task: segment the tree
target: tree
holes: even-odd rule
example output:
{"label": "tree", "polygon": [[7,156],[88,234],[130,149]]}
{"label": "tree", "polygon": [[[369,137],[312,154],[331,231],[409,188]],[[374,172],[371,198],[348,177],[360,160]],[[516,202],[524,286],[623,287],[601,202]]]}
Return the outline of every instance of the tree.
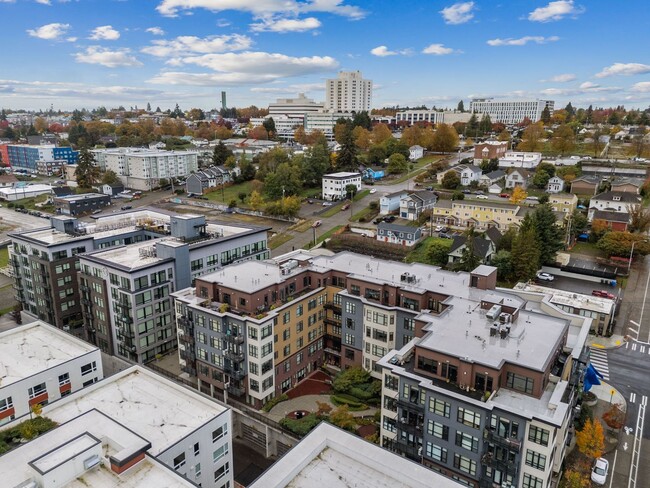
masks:
{"label": "tree", "polygon": [[352,131],[353,129],[351,122],[345,119],[339,119],[336,123],[333,130],[334,136],[334,140],[340,144],[343,144],[344,139],[346,135],[346,131]]}
{"label": "tree", "polygon": [[375,144],[370,147],[367,154],[367,163],[375,165],[382,164],[386,158],[386,153],[383,145]]}
{"label": "tree", "polygon": [[517,235],[518,230],[514,227],[510,227],[505,233],[503,233],[502,237],[497,245],[497,251],[504,250],[511,251],[513,242]]}
{"label": "tree", "polygon": [[298,143],[303,145],[307,144],[307,136],[303,126],[301,125],[300,125],[295,129],[294,134],[294,140]]}
{"label": "tree", "polygon": [[[640,234],[633,234],[629,232],[624,232],[612,231],[605,234],[597,243],[597,247],[611,256],[629,257],[632,250],[632,245],[634,242],[634,255],[639,255],[644,256],[650,253],[650,243],[644,240],[644,236]],[[592,223],[592,233],[593,231],[593,221]]]}
{"label": "tree", "polygon": [[148,102],[146,106],[146,110],[147,112],[151,112],[151,104]]}
{"label": "tree", "polygon": [[402,174],[408,172],[408,162],[402,154],[396,153],[390,156],[388,165],[387,169],[390,174]]}
{"label": "tree", "polygon": [[199,108],[193,108],[188,111],[187,116],[188,119],[194,121],[204,120],[205,119],[205,115],[203,111]]}
{"label": "tree", "polygon": [[509,201],[515,204],[519,204],[524,201],[527,197],[527,192],[520,186],[518,186],[513,189]]}
{"label": "tree", "polygon": [[374,144],[381,144],[392,137],[392,133],[390,129],[386,124],[381,123],[373,127],[372,133],[372,140]]}
{"label": "tree", "polygon": [[548,204],[540,204],[535,209],[532,215],[537,240],[540,252],[539,260],[542,265],[547,264],[554,263],[557,252],[562,249],[564,245],[564,241],[561,228],[556,223],[556,218],[550,205]]}
{"label": "tree", "polygon": [[457,111],[461,112],[465,112],[464,104],[463,100],[460,100],[458,103],[457,107]]}
{"label": "tree", "polygon": [[38,133],[42,133],[46,131],[48,127],[47,121],[43,118],[41,117],[37,117],[34,121],[34,127],[35,129]]}
{"label": "tree", "polygon": [[598,157],[603,149],[604,147],[604,142],[600,139],[604,132],[598,127],[592,134],[592,139],[591,146],[593,150],[593,156]]}
{"label": "tree", "polygon": [[564,472],[562,480],[560,484],[560,488],[588,488],[592,485],[587,474],[573,469],[568,469]]}
{"label": "tree", "polygon": [[551,145],[554,151],[558,152],[561,155],[565,155],[573,151],[575,144],[575,135],[570,126],[563,124],[558,127],[553,133],[553,136],[551,140]]}
{"label": "tree", "polygon": [[353,415],[349,411],[349,407],[347,404],[343,404],[336,409],[330,413],[329,420],[331,423],[341,428],[346,430],[353,431],[356,427],[356,422]]}
{"label": "tree", "polygon": [[493,158],[489,160],[485,159],[480,163],[480,167],[482,171],[484,174],[492,172],[498,170],[499,166],[499,162],[498,158]]}
{"label": "tree", "polygon": [[338,171],[358,171],[357,149],[352,131],[353,130],[351,124],[346,124],[342,137],[341,148],[338,154],[336,163]]}
{"label": "tree", "polygon": [[505,129],[502,131],[501,131],[497,137],[498,142],[499,141],[503,141],[510,142],[511,138],[511,136],[509,132]]}
{"label": "tree", "polygon": [[401,139],[406,145],[410,146],[417,145],[421,145],[422,134],[423,130],[417,125],[413,125],[408,127],[403,130]]}
{"label": "tree", "polygon": [[111,185],[116,184],[120,182],[119,178],[115,172],[115,171],[109,169],[105,171],[102,177],[102,183],[105,184]]}
{"label": "tree", "polygon": [[475,252],[475,239],[478,237],[474,227],[469,227],[465,232],[465,246],[461,253],[461,258],[456,268],[457,270],[469,272],[475,269],[481,263],[481,259]]}
{"label": "tree", "polygon": [[288,217],[293,217],[297,215],[301,206],[300,198],[296,195],[293,195],[268,203],[265,209],[266,213],[273,215],[280,215]]}
{"label": "tree", "polygon": [[434,151],[446,153],[454,150],[458,146],[459,140],[456,130],[452,126],[445,124],[438,124],[436,131],[434,135],[433,146]]}
{"label": "tree", "polygon": [[249,181],[255,179],[256,171],[254,165],[249,161],[245,158],[243,156],[239,163],[240,172],[239,179],[241,181]]}
{"label": "tree", "polygon": [[214,134],[216,139],[222,140],[231,138],[232,136],[232,130],[225,126],[226,125],[221,125],[216,128]]}
{"label": "tree", "polygon": [[483,135],[489,133],[492,129],[492,124],[490,116],[486,112],[482,117],[479,123],[479,132]]}
{"label": "tree", "polygon": [[530,125],[526,128],[522,136],[522,140],[518,146],[518,150],[525,151],[530,151],[534,152],[541,151],[542,147],[542,140],[545,134],[542,122],[538,122]]}
{"label": "tree", "polygon": [[465,129],[465,133],[466,135],[476,137],[478,134],[479,126],[479,122],[476,114],[474,113],[473,113],[470,118],[466,125]]}
{"label": "tree", "polygon": [[281,163],[274,171],[266,175],[264,186],[264,192],[269,200],[275,200],[289,196],[298,194],[302,187],[302,181],[300,175],[300,169],[290,163]]}
{"label": "tree", "polygon": [[628,211],[630,215],[630,224],[629,228],[630,232],[645,233],[650,227],[650,211],[641,204],[637,204],[628,206]]}
{"label": "tree", "polygon": [[325,140],[322,140],[313,145],[307,152],[306,156],[303,160],[301,172],[305,185],[311,187],[321,186],[322,176],[330,170],[330,153]]}
{"label": "tree", "polygon": [[582,430],[576,433],[576,443],[578,450],[590,459],[596,459],[602,456],[605,448],[605,442],[602,424],[597,420],[587,419]]}
{"label": "tree", "polygon": [[75,172],[76,182],[80,188],[91,188],[96,183],[99,176],[99,169],[95,164],[94,155],[84,148],[80,151],[79,160]]}
{"label": "tree", "polygon": [[267,137],[270,139],[272,135],[276,133],[276,128],[274,120],[272,117],[267,117],[269,118],[264,119],[263,124],[262,124],[267,133]]}
{"label": "tree", "polygon": [[356,194],[358,189],[356,185],[354,184],[349,184],[345,186],[345,191],[348,199],[352,200]]}
{"label": "tree", "polygon": [[457,172],[453,170],[448,170],[444,175],[442,179],[442,187],[446,189],[457,189],[461,182],[460,178]]}
{"label": "tree", "polygon": [[228,158],[233,155],[232,151],[226,147],[222,140],[219,140],[218,144],[215,146],[212,157],[212,163],[217,166],[224,166]]}
{"label": "tree", "polygon": [[620,429],[624,425],[625,419],[625,411],[622,409],[620,404],[613,404],[602,416],[603,421],[605,422],[610,429]]}
{"label": "tree", "polygon": [[500,250],[495,253],[492,257],[491,261],[491,265],[497,268],[497,275],[500,280],[507,281],[511,278],[512,273],[513,269],[512,262],[512,256],[510,251],[504,250]]}
{"label": "tree", "polygon": [[263,206],[263,200],[259,192],[255,191],[253,191],[250,196],[249,200],[249,204],[252,209],[256,211],[261,209]]}
{"label": "tree", "polygon": [[427,254],[426,254],[428,262],[431,264],[439,266],[444,266],[448,261],[448,254],[450,250],[453,241],[450,239],[437,239],[430,244],[427,250]]}
{"label": "tree", "polygon": [[531,227],[526,229],[521,229],[517,236],[513,241],[511,254],[512,260],[512,266],[515,279],[520,280],[528,280],[534,277],[539,268],[539,262],[540,255],[539,244],[536,240],[536,236],[535,229]]}
{"label": "tree", "polygon": [[542,171],[539,171],[534,174],[532,182],[533,184],[536,188],[542,189],[546,188],[547,185],[550,178],[550,177],[546,172]]}
{"label": "tree", "polygon": [[571,227],[573,235],[577,236],[584,232],[588,225],[588,220],[586,215],[580,211],[576,209],[573,213],[571,219]]}
{"label": "tree", "polygon": [[551,115],[550,110],[548,106],[545,106],[541,114],[541,121],[542,121],[544,125],[548,125],[551,121]]}
{"label": "tree", "polygon": [[367,129],[362,126],[356,126],[353,130],[353,135],[356,145],[360,150],[365,151],[370,147],[370,133]]}
{"label": "tree", "polygon": [[385,152],[387,158],[394,154],[398,153],[403,155],[407,160],[410,156],[409,146],[404,142],[400,139],[396,139],[392,137],[384,141],[383,145]]}
{"label": "tree", "polygon": [[353,127],[362,127],[368,130],[372,129],[372,122],[369,115],[367,111],[362,111],[355,114],[352,120]]}

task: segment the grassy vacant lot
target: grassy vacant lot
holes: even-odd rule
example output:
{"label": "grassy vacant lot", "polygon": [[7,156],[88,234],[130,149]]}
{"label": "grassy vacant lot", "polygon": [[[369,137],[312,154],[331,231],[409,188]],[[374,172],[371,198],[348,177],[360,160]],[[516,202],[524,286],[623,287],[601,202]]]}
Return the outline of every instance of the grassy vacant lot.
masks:
{"label": "grassy vacant lot", "polygon": [[268,244],[271,250],[275,249],[285,243],[293,239],[293,235],[286,233],[281,233],[277,234],[269,240]]}
{"label": "grassy vacant lot", "polygon": [[414,169],[408,173],[401,175],[395,178],[390,177],[383,180],[379,183],[390,184],[395,184],[403,182],[418,175],[420,173],[430,164],[434,162],[438,161],[444,158],[444,156],[438,155],[428,155],[421,158],[414,163]]}
{"label": "grassy vacant lot", "polygon": [[428,256],[427,258],[429,246],[433,243],[437,241],[447,242],[447,240],[442,238],[436,237],[428,237],[419,243],[405,258],[405,262],[411,263],[412,262],[429,263]]}
{"label": "grassy vacant lot", "polygon": [[[329,238],[343,227],[342,225],[338,225],[320,235],[318,235],[318,230],[316,233],[316,244],[320,243]],[[302,248],[307,249],[308,249],[312,247],[313,242],[309,243]]]}
{"label": "grassy vacant lot", "polygon": [[606,257],[606,254],[597,247],[595,243],[585,242],[577,242],[571,250],[570,252],[573,254],[578,254],[585,255],[593,257]]}
{"label": "grassy vacant lot", "polygon": [[8,247],[4,247],[0,249],[0,268],[2,268],[6,267],[9,263],[9,254]]}
{"label": "grassy vacant lot", "polygon": [[378,210],[374,210],[369,207],[366,207],[361,210],[353,215],[350,219],[350,221],[357,222],[362,221],[360,220],[365,219],[364,221],[368,221],[370,216],[370,220],[371,219],[378,213]]}
{"label": "grassy vacant lot", "polygon": [[243,204],[238,196],[241,193],[246,193],[247,197],[252,191],[252,181],[248,181],[230,186],[224,188],[222,198],[222,191],[220,188],[205,195],[209,200],[218,203],[222,203],[227,205],[233,200],[237,201],[237,207],[248,207],[248,203],[246,200]]}

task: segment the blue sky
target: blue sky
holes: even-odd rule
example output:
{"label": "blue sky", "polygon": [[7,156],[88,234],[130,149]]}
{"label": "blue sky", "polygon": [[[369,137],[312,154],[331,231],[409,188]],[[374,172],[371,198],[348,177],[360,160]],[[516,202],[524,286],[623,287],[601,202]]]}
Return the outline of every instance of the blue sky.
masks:
{"label": "blue sky", "polygon": [[148,102],[164,109],[179,103],[182,109],[219,107],[220,91],[227,90],[229,106],[266,105],[275,99],[305,92],[317,100],[324,100],[324,80],[343,70],[359,70],[375,83],[373,106],[421,104],[454,107],[461,98],[468,102],[471,97],[549,98],[564,106],[570,100],[576,105],[647,107],[650,103],[650,58],[645,37],[650,27],[650,1],[630,0],[615,3],[602,0],[479,0],[458,2],[435,0],[0,0],[2,63],[0,71],[0,106],[11,108],[44,109],[53,104],[56,109],[120,105],[144,107]]}

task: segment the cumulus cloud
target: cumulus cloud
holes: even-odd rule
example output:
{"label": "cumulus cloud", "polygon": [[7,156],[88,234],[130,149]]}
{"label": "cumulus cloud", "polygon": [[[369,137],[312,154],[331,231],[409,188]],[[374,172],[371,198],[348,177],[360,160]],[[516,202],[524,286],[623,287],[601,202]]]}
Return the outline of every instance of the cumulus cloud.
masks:
{"label": "cumulus cloud", "polygon": [[581,83],[577,88],[548,88],[540,91],[540,93],[545,96],[577,96],[586,94],[603,93],[610,93],[622,91],[622,88],[618,87],[606,87],[589,81]]}
{"label": "cumulus cloud", "polygon": [[374,48],[370,50],[371,54],[378,57],[384,57],[398,55],[408,55],[412,54],[412,49],[407,49],[396,51],[392,51],[388,49],[386,45],[382,45]]}
{"label": "cumulus cloud", "polygon": [[422,50],[422,54],[441,55],[446,55],[451,54],[456,52],[460,52],[448,47],[446,47],[442,44],[431,44]]}
{"label": "cumulus cloud", "polygon": [[301,19],[266,17],[261,19],[258,23],[251,24],[251,30],[258,32],[276,32],[280,33],[293,32],[303,32],[319,28],[321,26],[321,22],[316,17],[309,17]]}
{"label": "cumulus cloud", "polygon": [[556,1],[552,1],[546,6],[537,8],[528,14],[528,20],[538,22],[548,22],[560,20],[567,16],[576,16],[584,12],[584,7],[574,5],[574,0],[558,0]]}
{"label": "cumulus cloud", "polygon": [[595,75],[598,78],[602,78],[612,76],[627,76],[650,73],[650,65],[638,63],[615,63],[610,66],[606,67],[600,72]]}
{"label": "cumulus cloud", "polygon": [[146,32],[151,33],[151,34],[161,36],[165,34],[165,32],[162,28],[155,26],[146,29]]}
{"label": "cumulus cloud", "polygon": [[646,81],[644,82],[638,82],[636,83],[631,87],[630,91],[634,92],[645,93],[650,93],[650,81]]}
{"label": "cumulus cloud", "polygon": [[160,14],[167,16],[176,16],[181,12],[200,8],[215,12],[234,10],[248,12],[257,17],[272,15],[297,15],[302,13],[317,12],[330,13],[354,19],[359,19],[365,17],[365,12],[358,7],[345,4],[345,0],[311,0],[305,1],[287,0],[163,0],[156,8]]}
{"label": "cumulus cloud", "polygon": [[37,3],[45,5],[51,5],[51,4],[50,0],[35,0],[36,2]]}
{"label": "cumulus cloud", "polygon": [[542,36],[526,36],[519,38],[510,38],[502,39],[498,38],[486,41],[489,46],[522,46],[528,44],[528,43],[545,44],[549,42],[555,42],[561,39],[557,36],[544,37]]}
{"label": "cumulus cloud", "polygon": [[75,54],[75,60],[80,63],[97,64],[110,68],[121,67],[133,67],[142,66],[142,63],[132,55],[130,49],[125,48],[114,50],[97,46],[91,46],[86,48],[84,52],[79,52]]}
{"label": "cumulus cloud", "polygon": [[547,80],[540,80],[543,82],[549,82],[564,83],[572,81],[576,79],[576,75],[567,73],[568,74],[562,74],[556,75]]}
{"label": "cumulus cloud", "polygon": [[116,40],[120,38],[120,33],[116,30],[110,25],[106,25],[104,26],[99,26],[93,29],[92,33],[89,39],[94,40]]}
{"label": "cumulus cloud", "polygon": [[454,4],[441,10],[440,12],[446,24],[456,25],[465,23],[471,20],[474,16],[473,10],[475,5],[473,1],[468,2],[462,2]]}
{"label": "cumulus cloud", "polygon": [[35,29],[30,29],[26,31],[30,36],[46,40],[58,40],[67,33],[70,28],[70,24],[58,23],[52,23],[41,26]]}
{"label": "cumulus cloud", "polygon": [[231,35],[213,36],[202,38],[191,36],[180,36],[170,40],[153,40],[151,45],[140,50],[144,53],[158,57],[183,56],[197,53],[202,54],[218,53],[230,51],[239,51],[247,49],[251,47],[253,43],[249,37],[244,35],[235,34]]}
{"label": "cumulus cloud", "polygon": [[199,73],[173,72],[169,71],[161,73],[150,80],[151,83],[164,84],[209,85],[217,83],[230,85],[237,84],[261,84],[275,81],[284,78],[332,71],[338,67],[338,62],[333,58],[328,56],[294,57],[276,53],[258,52],[244,52],[240,53],[208,54],[200,56],[190,56],[171,59],[168,64],[176,66],[193,65],[211,69],[215,73]]}

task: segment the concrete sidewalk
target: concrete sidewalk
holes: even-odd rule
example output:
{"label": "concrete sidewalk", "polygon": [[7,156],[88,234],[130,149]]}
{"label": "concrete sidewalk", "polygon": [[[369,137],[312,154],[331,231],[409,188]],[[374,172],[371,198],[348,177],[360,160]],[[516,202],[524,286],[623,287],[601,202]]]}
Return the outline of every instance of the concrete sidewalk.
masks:
{"label": "concrete sidewalk", "polygon": [[626,340],[623,336],[619,335],[612,335],[611,337],[599,336],[594,336],[590,335],[587,340],[587,342],[590,347],[602,349],[611,349],[620,347],[625,345]]}

